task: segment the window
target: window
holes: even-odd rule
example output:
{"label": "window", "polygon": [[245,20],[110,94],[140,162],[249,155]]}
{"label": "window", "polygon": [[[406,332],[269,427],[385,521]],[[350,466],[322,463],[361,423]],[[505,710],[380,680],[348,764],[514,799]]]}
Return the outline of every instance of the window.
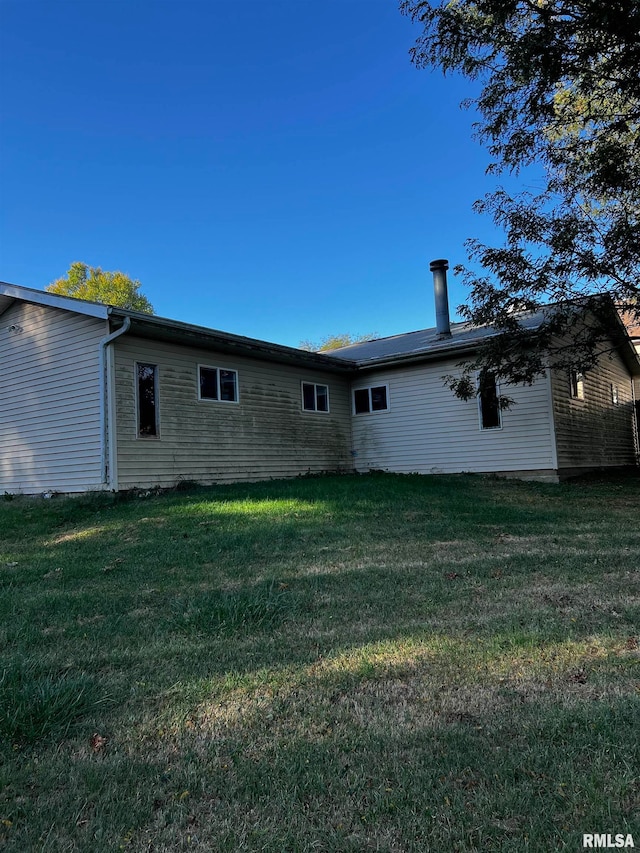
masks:
{"label": "window", "polygon": [[329,399],[328,386],[314,383],[302,382],[302,400],[303,410],[317,412],[329,412]]}
{"label": "window", "polygon": [[365,388],[355,389],[353,392],[353,398],[354,414],[360,414],[388,410],[388,385],[381,385]]}
{"label": "window", "polygon": [[156,365],[150,364],[136,363],[137,415],[137,433],[139,437],[158,437],[158,369]]}
{"label": "window", "polygon": [[478,377],[478,394],[480,421],[481,430],[497,429],[502,427],[501,418],[501,413],[499,391],[495,376],[491,371],[482,370]]}
{"label": "window", "polygon": [[575,370],[570,370],[570,394],[573,399],[584,399],[584,376],[582,372]]}
{"label": "window", "polygon": [[237,371],[228,369],[212,367],[199,366],[199,399],[205,401],[234,402],[238,402],[238,384]]}

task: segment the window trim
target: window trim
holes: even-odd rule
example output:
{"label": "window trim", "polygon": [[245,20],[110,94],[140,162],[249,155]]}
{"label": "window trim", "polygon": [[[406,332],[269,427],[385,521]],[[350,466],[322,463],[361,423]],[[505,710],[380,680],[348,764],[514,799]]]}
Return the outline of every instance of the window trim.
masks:
{"label": "window trim", "polygon": [[481,375],[482,371],[479,371],[476,375],[477,400],[479,428],[479,432],[492,432],[504,429],[503,428],[502,408],[500,404],[501,395],[500,392],[500,382],[496,379],[494,374],[494,382],[496,391],[497,409],[499,423],[495,426],[484,426],[483,419],[482,400],[482,396],[480,384]]}
{"label": "window trim", "polygon": [[[300,388],[301,392],[301,404],[302,412],[306,413],[323,415],[330,414],[330,402],[329,385],[325,383],[301,380]],[[314,409],[305,408],[304,391],[304,385],[313,386],[314,392]],[[317,392],[318,387],[326,388],[327,410],[317,409],[317,403],[318,397]]]}
{"label": "window trim", "polygon": [[[352,387],[351,392],[352,412],[353,416],[358,416],[377,415],[391,411],[390,401],[389,382],[379,382],[381,383],[371,384],[363,386]],[[372,390],[375,388],[382,388],[385,387],[386,408],[382,409],[372,409]],[[356,391],[361,391],[363,390],[368,391],[369,410],[365,412],[356,412],[355,395]]]}
{"label": "window trim", "polygon": [[613,406],[618,407],[620,404],[620,397],[619,386],[615,383],[611,383],[611,401]]}
{"label": "window trim", "polygon": [[[239,374],[237,369],[227,367],[198,363],[197,366],[197,398],[198,402],[217,404],[239,404],[240,400]],[[216,382],[217,398],[206,397],[202,397],[201,392],[201,369],[216,371]],[[221,398],[221,388],[220,371],[226,371],[234,374],[235,378],[235,400],[225,400]]]}
{"label": "window trim", "polygon": [[[134,361],[134,385],[135,407],[135,429],[136,439],[145,440],[160,440],[160,405],[159,382],[159,365],[148,362]],[[140,404],[139,381],[139,367],[153,367],[154,394],[155,435],[143,435],[140,431]]]}
{"label": "window trim", "polygon": [[585,398],[585,376],[584,372],[574,369],[569,369],[569,383],[570,399],[583,401]]}

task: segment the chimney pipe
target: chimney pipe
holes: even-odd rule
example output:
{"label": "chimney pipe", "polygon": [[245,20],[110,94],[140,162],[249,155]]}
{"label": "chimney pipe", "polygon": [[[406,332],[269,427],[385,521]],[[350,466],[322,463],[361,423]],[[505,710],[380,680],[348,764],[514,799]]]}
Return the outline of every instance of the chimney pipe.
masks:
{"label": "chimney pipe", "polygon": [[449,267],[449,262],[445,259],[437,259],[430,262],[430,270],[433,274],[434,291],[436,312],[436,325],[438,336],[444,338],[451,336],[449,313],[447,282],[447,271]]}

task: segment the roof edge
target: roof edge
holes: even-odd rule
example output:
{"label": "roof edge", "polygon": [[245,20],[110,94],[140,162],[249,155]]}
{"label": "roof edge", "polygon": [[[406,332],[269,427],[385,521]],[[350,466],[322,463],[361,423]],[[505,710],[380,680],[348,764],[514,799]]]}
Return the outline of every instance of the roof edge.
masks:
{"label": "roof edge", "polygon": [[377,358],[366,361],[356,361],[355,365],[358,371],[363,371],[395,366],[401,364],[434,361],[441,361],[453,356],[463,355],[478,349],[481,344],[477,341],[472,341],[449,347],[410,353]]}
{"label": "roof edge", "polygon": [[109,312],[112,320],[128,317],[132,323],[130,334],[160,339],[170,339],[177,343],[196,346],[205,341],[230,351],[237,351],[249,356],[263,356],[275,361],[294,362],[302,366],[309,366],[339,373],[352,372],[356,367],[356,362],[352,360],[334,358],[328,355],[306,351],[297,348],[179,321],[116,307],[112,307]]}
{"label": "roof edge", "polygon": [[0,296],[5,296],[14,299],[19,299],[27,302],[71,311],[100,319],[108,319],[110,307],[106,305],[52,293],[5,282],[0,282]]}

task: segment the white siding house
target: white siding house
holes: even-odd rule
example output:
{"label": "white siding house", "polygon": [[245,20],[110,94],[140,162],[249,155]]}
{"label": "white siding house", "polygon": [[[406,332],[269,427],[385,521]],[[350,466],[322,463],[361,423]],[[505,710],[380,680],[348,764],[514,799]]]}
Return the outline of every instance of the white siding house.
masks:
{"label": "white siding house", "polygon": [[377,470],[404,473],[490,473],[553,480],[601,467],[632,465],[637,461],[634,421],[634,379],[640,377],[640,360],[623,328],[616,328],[606,358],[579,380],[550,370],[531,386],[509,387],[508,394],[516,404],[503,412],[499,405],[500,388],[487,382],[476,400],[461,401],[444,385],[444,376],[457,373],[460,361],[472,355],[490,330],[446,322],[446,331],[439,327],[357,344],[326,355],[308,352],[144,314],[0,283],[0,492],[29,494],[175,485],[182,480],[213,483],[295,476],[328,471]]}
{"label": "white siding house", "polygon": [[[351,345],[334,352],[335,358],[346,358],[357,366],[353,382],[352,417],[353,447],[356,471],[379,470],[403,473],[496,473],[530,479],[557,480],[599,468],[636,465],[638,455],[634,435],[634,377],[640,376],[640,359],[615,312],[611,312],[612,328],[606,330],[609,337],[597,365],[581,379],[581,396],[575,399],[568,373],[550,369],[531,385],[509,386],[506,393],[514,405],[502,411],[499,404],[500,389],[490,385],[472,401],[461,401],[446,387],[445,377],[461,376],[460,363],[472,358],[483,338],[493,332],[463,323],[446,324],[446,331],[429,329]],[[541,316],[528,314],[521,322],[534,329]]]}
{"label": "white siding house", "polygon": [[[185,480],[209,483],[294,476],[327,471],[351,471],[350,365],[325,356],[106,306],[0,283],[0,492],[31,494],[48,491],[71,492],[173,485]],[[202,371],[232,384],[232,400],[201,393]],[[153,429],[141,428],[141,388],[138,376],[141,367],[149,374],[153,400],[146,402],[145,417],[153,416]]]}
{"label": "white siding house", "polygon": [[[32,493],[53,490],[72,492],[102,488],[101,404],[101,385],[99,371],[99,341],[107,332],[105,320],[87,314],[10,298],[6,289],[0,296],[6,309],[0,317],[0,491]],[[103,305],[98,313],[107,314]]]}
{"label": "white siding house", "polygon": [[509,389],[516,405],[498,415],[499,425],[484,429],[477,399],[463,401],[457,398],[443,384],[442,376],[458,372],[457,360],[447,360],[366,372],[366,385],[374,387],[388,387],[388,409],[353,414],[353,444],[356,469],[362,471],[377,469],[406,473],[508,472],[538,477],[551,477],[557,467],[548,375],[531,386]]}

